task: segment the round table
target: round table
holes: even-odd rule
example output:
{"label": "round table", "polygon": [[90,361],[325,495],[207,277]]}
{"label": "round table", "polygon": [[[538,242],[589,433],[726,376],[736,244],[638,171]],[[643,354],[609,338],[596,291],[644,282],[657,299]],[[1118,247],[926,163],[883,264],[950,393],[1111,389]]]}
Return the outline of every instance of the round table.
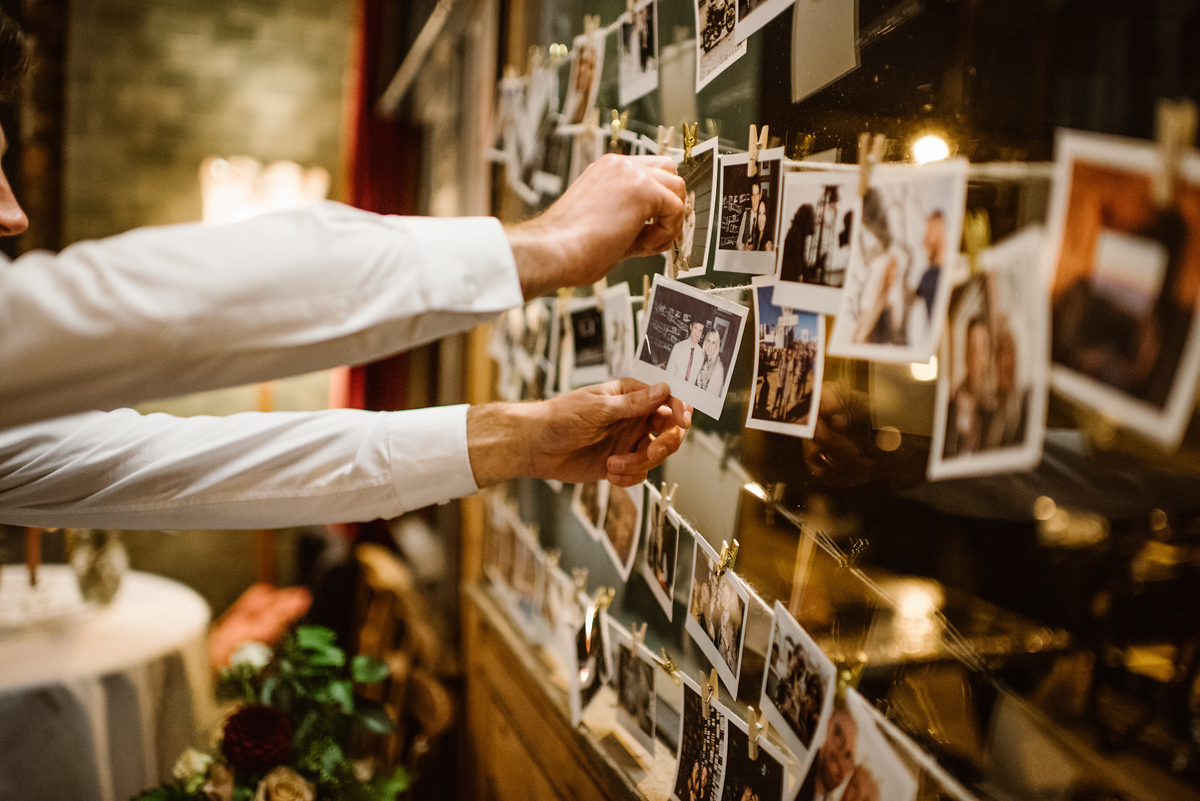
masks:
{"label": "round table", "polygon": [[[202,597],[177,582],[149,574],[127,571],[112,605],[101,608],[82,605],[73,572],[65,565],[46,565],[39,570],[39,586],[31,601],[24,565],[0,568],[0,714],[0,798],[121,801],[170,777],[171,765],[186,746],[197,745],[196,732],[211,722],[211,684],[204,639],[211,612]],[[15,604],[32,604],[28,624],[13,625]]]}

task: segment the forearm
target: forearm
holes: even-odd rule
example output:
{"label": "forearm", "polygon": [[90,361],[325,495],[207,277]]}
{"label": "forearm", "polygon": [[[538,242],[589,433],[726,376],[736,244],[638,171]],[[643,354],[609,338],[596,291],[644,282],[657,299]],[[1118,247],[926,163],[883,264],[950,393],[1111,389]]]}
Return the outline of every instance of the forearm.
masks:
{"label": "forearm", "polygon": [[469,408],[467,416],[467,438],[470,463],[475,482],[481,488],[493,486],[514,478],[532,475],[534,458],[533,449],[535,421],[532,404],[502,403],[492,403]]}

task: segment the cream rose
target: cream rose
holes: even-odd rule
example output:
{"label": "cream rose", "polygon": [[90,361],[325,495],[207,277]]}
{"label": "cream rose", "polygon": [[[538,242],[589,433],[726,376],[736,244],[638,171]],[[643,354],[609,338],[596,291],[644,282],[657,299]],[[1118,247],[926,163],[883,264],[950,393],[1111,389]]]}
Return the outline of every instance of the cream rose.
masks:
{"label": "cream rose", "polygon": [[269,664],[272,657],[272,648],[262,643],[254,641],[247,641],[240,645],[230,659],[230,667],[234,669],[245,666],[257,672]]}
{"label": "cream rose", "polygon": [[258,786],[254,801],[315,801],[315,785],[304,778],[290,768],[283,765],[275,768],[262,779]]}
{"label": "cream rose", "polygon": [[197,775],[204,775],[212,764],[213,760],[210,755],[189,747],[182,753],[174,764],[172,770],[172,774],[176,780],[185,781]]}

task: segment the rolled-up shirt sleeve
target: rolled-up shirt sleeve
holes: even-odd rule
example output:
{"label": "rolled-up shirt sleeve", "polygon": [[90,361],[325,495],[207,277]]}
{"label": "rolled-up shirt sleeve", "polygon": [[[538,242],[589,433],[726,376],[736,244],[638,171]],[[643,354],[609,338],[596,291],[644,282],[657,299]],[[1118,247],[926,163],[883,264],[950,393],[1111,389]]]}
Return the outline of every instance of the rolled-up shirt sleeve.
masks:
{"label": "rolled-up shirt sleeve", "polygon": [[477,490],[468,459],[465,405],[400,412],[331,411],[299,413],[246,413],[220,417],[180,418],[162,414],[142,415],[130,409],[82,414],[0,431],[0,523],[36,527],[251,529],[390,518],[423,506],[471,494]]}

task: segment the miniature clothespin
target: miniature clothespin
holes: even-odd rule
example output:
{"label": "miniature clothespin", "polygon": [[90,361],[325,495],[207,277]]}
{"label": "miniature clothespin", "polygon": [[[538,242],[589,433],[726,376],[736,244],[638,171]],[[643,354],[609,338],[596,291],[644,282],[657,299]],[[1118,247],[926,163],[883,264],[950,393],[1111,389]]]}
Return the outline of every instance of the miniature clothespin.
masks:
{"label": "miniature clothespin", "polygon": [[986,209],[981,209],[976,211],[969,211],[965,218],[963,231],[964,245],[967,255],[971,273],[975,274],[981,272],[980,256],[991,244],[990,220]]}
{"label": "miniature clothespin", "polygon": [[767,149],[769,138],[768,134],[769,126],[764,125],[759,133],[754,124],[750,125],[747,167],[747,176],[752,177],[758,173],[758,159],[761,150]]}
{"label": "miniature clothespin", "polygon": [[872,138],[869,133],[865,132],[859,135],[858,148],[858,163],[860,170],[859,196],[865,196],[870,186],[870,177],[873,166],[881,162],[886,151],[887,137],[882,134],[877,134]]}
{"label": "miniature clothespin", "polygon": [[668,279],[673,280],[677,280],[680,270],[686,271],[688,267],[686,256],[682,253],[680,240],[674,240],[666,254],[666,267],[665,274]]}
{"label": "miniature clothespin", "polygon": [[869,546],[869,541],[861,538],[852,538],[849,542],[850,548],[848,552],[844,553],[838,557],[838,564],[839,568],[850,570],[855,568],[857,564]]}
{"label": "miniature clothespin", "polygon": [[604,296],[608,286],[606,279],[603,278],[593,283],[593,292],[597,301],[597,306],[600,312],[604,313]]}
{"label": "miniature clothespin", "polygon": [[678,487],[678,483],[674,483],[668,492],[666,480],[663,480],[661,488],[659,506],[657,512],[657,525],[660,530],[664,524],[666,515],[669,508],[673,506],[675,494]]}
{"label": "miniature clothespin", "polygon": [[542,47],[535,45],[531,45],[528,49],[528,73],[531,74],[541,69],[545,60],[545,52]]}
{"label": "miniature clothespin", "polygon": [[643,275],[642,280],[642,287],[643,309],[649,304],[650,291],[650,279],[649,275]]}
{"label": "miniature clothespin", "polygon": [[836,684],[835,695],[838,700],[844,699],[846,689],[857,689],[859,683],[866,664],[867,658],[866,654],[860,651],[853,658],[849,658],[839,653],[834,660],[836,669]]}
{"label": "miniature clothespin", "polygon": [[630,624],[630,630],[632,641],[631,649],[636,653],[639,647],[644,641],[645,634],[647,629],[647,623],[643,622],[640,625],[635,622]]}
{"label": "miniature clothespin", "polygon": [[628,111],[621,113],[616,109],[612,109],[610,147],[614,148],[618,146],[620,138],[620,131],[627,128],[628,118]]}
{"label": "miniature clothespin", "polygon": [[718,677],[716,669],[714,667],[707,677],[703,671],[700,672],[700,677],[703,719],[707,720],[710,716],[711,702],[712,698],[717,694],[718,684]]}
{"label": "miniature clothespin", "polygon": [[661,649],[662,659],[659,665],[670,677],[675,684],[679,686],[681,681],[679,668],[675,664],[666,652],[665,647]]}
{"label": "miniature clothespin", "polygon": [[683,125],[682,137],[684,154],[683,161],[685,164],[689,164],[693,161],[692,151],[697,143],[696,134],[698,123],[686,124]]}
{"label": "miniature clothespin", "polygon": [[752,707],[747,707],[747,720],[748,752],[750,760],[757,760],[758,754],[758,742],[764,730],[764,725],[762,721],[762,716]]}
{"label": "miniature clothespin", "polygon": [[558,67],[565,59],[569,52],[568,47],[564,44],[558,43],[550,44],[549,53],[550,63],[552,67]]}
{"label": "miniature clothespin", "polygon": [[552,569],[556,568],[561,558],[561,549],[550,549],[545,552],[546,565],[548,569]]}
{"label": "miniature clothespin", "polygon": [[612,603],[615,593],[614,588],[608,587],[601,587],[596,592],[594,598],[594,604],[597,612],[607,609]]}
{"label": "miniature clothespin", "polygon": [[599,14],[591,15],[584,14],[584,34],[589,36],[597,32],[600,28],[600,24],[601,18]]}
{"label": "miniature clothespin", "polygon": [[739,542],[735,539],[731,545],[726,541],[722,541],[722,547],[716,563],[713,568],[713,574],[719,579],[727,570],[731,569],[735,561],[739,546]]}
{"label": "miniature clothespin", "polygon": [[587,588],[588,568],[584,567],[577,567],[572,569],[572,579],[577,592],[586,594]]}
{"label": "miniature clothespin", "polygon": [[1181,100],[1159,99],[1156,111],[1156,136],[1162,163],[1159,171],[1155,176],[1153,188],[1155,201],[1160,208],[1168,206],[1173,202],[1179,175],[1180,162],[1183,155],[1194,143],[1197,126],[1197,109],[1194,102],[1186,99]]}
{"label": "miniature clothespin", "polygon": [[659,124],[658,129],[656,142],[658,155],[667,155],[667,149],[674,134],[675,130],[674,126],[667,128]]}

